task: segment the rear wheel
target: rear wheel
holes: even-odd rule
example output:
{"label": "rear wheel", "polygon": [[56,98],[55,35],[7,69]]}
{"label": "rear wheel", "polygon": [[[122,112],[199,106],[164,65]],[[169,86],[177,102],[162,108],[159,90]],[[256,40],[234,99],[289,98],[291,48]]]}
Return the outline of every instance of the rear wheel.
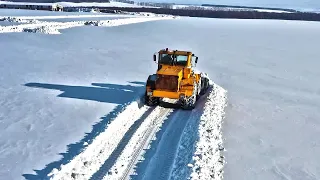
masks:
{"label": "rear wheel", "polygon": [[203,84],[202,80],[203,81],[202,79],[204,78],[200,78],[198,85],[197,83],[197,87],[196,91],[197,89],[196,94],[196,100],[199,100],[201,95],[202,87],[202,82]]}
{"label": "rear wheel", "polygon": [[160,102],[160,98],[156,97],[148,96],[146,92],[145,94],[145,104],[149,106],[155,106],[159,105]]}
{"label": "rear wheel", "polygon": [[209,79],[207,77],[203,77],[202,79],[201,88],[200,94],[203,95],[204,95],[209,87]]}
{"label": "rear wheel", "polygon": [[[147,95],[147,92],[145,92],[145,104],[149,106],[154,106],[159,105],[160,101],[160,98],[151,96],[152,95]],[[156,74],[151,74],[153,75],[149,75],[148,80],[147,78],[146,86],[150,88],[152,90],[156,89],[155,88],[155,87],[157,76]]]}

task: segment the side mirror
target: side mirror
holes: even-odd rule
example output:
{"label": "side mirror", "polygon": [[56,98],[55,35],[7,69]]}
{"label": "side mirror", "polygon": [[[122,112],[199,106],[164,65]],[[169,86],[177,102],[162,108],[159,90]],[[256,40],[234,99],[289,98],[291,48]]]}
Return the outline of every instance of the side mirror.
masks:
{"label": "side mirror", "polygon": [[198,61],[198,57],[196,57],[195,63],[199,62]]}
{"label": "side mirror", "polygon": [[153,55],[153,59],[156,63],[156,54]]}

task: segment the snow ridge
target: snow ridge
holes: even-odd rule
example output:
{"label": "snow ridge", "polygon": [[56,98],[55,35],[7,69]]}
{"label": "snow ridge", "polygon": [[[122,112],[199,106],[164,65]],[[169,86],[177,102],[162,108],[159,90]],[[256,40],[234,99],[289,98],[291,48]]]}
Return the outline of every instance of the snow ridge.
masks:
{"label": "snow ridge", "polygon": [[224,109],[227,104],[227,98],[226,93],[228,92],[221,87],[213,83],[213,89],[210,93],[204,108],[204,113],[201,115],[199,129],[198,128],[199,135],[199,139],[196,145],[196,149],[195,153],[193,157],[193,163],[191,163],[187,166],[192,167],[192,172],[189,178],[195,180],[203,180],[208,179],[222,180],[223,176],[224,157],[222,154],[223,149],[222,133],[221,128],[223,119],[225,114]]}
{"label": "snow ridge", "polygon": [[142,155],[145,151],[140,152],[141,144],[144,150],[146,146],[150,145],[150,141],[154,136],[156,131],[162,124],[165,119],[174,109],[168,109],[161,107],[156,107],[153,111],[142,123],[139,129],[135,133],[124,150],[119,157],[117,161],[104,178],[104,180],[115,179],[122,179],[126,178],[129,174],[131,170],[130,163],[131,161],[134,165],[139,158],[141,159],[138,154]]}
{"label": "snow ridge", "polygon": [[[26,24],[17,25],[9,26],[0,26],[0,33],[24,32],[40,33],[49,34],[61,34],[58,30],[88,25],[99,26],[108,27],[124,25],[136,23],[140,23],[150,21],[165,20],[170,19],[174,19],[174,17],[172,16],[154,16],[152,17],[137,17],[121,19],[106,20],[96,21],[83,21],[61,22],[47,22],[43,21],[31,20],[28,21],[20,18],[21,19],[13,18],[8,17],[10,18],[0,19],[3,20],[8,20],[12,21],[12,19],[17,22],[26,23]],[[28,23],[26,22],[31,22],[33,23]]]}
{"label": "snow ridge", "polygon": [[34,19],[28,19],[30,20],[26,19],[22,19],[17,17],[0,17],[0,21],[5,21],[15,23],[35,23],[39,22],[38,20]]}
{"label": "snow ridge", "polygon": [[[54,19],[77,18],[90,18],[107,17],[119,17],[119,15],[117,14],[107,14],[95,15],[89,14],[91,15],[59,15],[47,16],[49,15],[43,16],[16,16],[4,17],[0,17],[0,21],[1,19],[16,20],[13,22],[20,22],[26,20],[33,20],[50,19]],[[121,15],[121,17],[132,17],[132,15]]]}
{"label": "snow ridge", "polygon": [[92,143],[87,146],[83,151],[67,164],[61,165],[60,169],[54,169],[48,175],[52,180],[57,179],[61,180],[68,179],[89,179],[94,173],[98,171],[101,166],[109,157],[118,145],[125,134],[129,129],[148,109],[146,106],[139,107],[140,99],[138,99],[127,106],[124,111],[119,114],[107,127],[105,131],[95,138]]}

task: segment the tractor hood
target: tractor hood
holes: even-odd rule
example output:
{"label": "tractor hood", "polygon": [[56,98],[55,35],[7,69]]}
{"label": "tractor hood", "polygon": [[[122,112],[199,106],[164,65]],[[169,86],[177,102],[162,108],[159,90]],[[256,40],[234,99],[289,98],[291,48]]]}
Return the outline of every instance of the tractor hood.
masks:
{"label": "tractor hood", "polygon": [[182,76],[183,67],[175,66],[164,66],[159,70],[158,70],[157,74],[164,75],[178,76]]}

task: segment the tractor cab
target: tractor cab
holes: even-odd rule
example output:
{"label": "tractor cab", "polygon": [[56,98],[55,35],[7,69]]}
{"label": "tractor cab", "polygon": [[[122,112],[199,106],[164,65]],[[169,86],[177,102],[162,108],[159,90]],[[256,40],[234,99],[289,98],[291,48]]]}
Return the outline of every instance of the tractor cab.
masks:
{"label": "tractor cab", "polygon": [[179,50],[172,51],[168,50],[168,48],[164,49],[166,50],[161,50],[157,53],[155,53],[153,57],[154,61],[158,63],[159,68],[159,70],[162,65],[169,66],[177,66],[188,67],[195,66],[198,60],[198,57],[193,54],[191,53],[193,52],[185,51],[177,51]]}

